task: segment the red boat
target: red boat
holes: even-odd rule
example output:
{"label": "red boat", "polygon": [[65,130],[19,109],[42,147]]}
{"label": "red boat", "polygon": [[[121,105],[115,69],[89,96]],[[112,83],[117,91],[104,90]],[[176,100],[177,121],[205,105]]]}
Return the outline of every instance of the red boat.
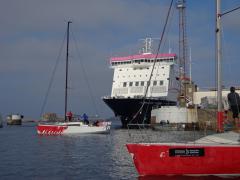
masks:
{"label": "red boat", "polygon": [[127,144],[127,148],[129,152],[132,156],[134,163],[138,172],[140,176],[153,175],[236,175],[240,175],[240,146],[238,140],[240,134],[233,132],[217,134],[208,136],[195,142],[189,143],[145,143]]}

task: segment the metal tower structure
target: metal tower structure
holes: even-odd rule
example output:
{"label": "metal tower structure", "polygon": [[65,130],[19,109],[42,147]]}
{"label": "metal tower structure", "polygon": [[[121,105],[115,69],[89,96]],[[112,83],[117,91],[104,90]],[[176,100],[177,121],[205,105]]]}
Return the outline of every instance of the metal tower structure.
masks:
{"label": "metal tower structure", "polygon": [[187,100],[186,93],[186,83],[190,80],[186,77],[188,77],[188,70],[187,66],[188,62],[188,56],[187,43],[186,24],[186,11],[185,13],[186,8],[186,4],[185,0],[177,0],[176,7],[179,11],[179,71],[180,89],[180,93],[179,97],[181,98],[181,103],[182,101],[183,107],[185,105]]}

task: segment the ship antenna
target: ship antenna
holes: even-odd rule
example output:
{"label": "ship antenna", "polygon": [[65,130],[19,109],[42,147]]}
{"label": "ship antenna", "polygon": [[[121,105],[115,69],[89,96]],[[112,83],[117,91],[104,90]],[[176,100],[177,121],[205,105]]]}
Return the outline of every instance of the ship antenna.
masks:
{"label": "ship antenna", "polygon": [[150,38],[148,37],[144,39],[141,39],[139,40],[143,42],[143,46],[140,51],[140,53],[145,54],[152,54],[153,52],[153,47],[152,49],[154,40],[159,40],[159,38]]}
{"label": "ship antenna", "polygon": [[169,51],[168,49],[169,54],[171,54],[172,48],[171,47],[171,43],[169,39]]}
{"label": "ship antenna", "polygon": [[156,39],[154,38],[150,38],[148,37],[144,39],[140,39],[140,41],[143,41],[143,47],[141,49],[141,53],[144,54],[151,54],[152,52],[152,47],[153,39]]}

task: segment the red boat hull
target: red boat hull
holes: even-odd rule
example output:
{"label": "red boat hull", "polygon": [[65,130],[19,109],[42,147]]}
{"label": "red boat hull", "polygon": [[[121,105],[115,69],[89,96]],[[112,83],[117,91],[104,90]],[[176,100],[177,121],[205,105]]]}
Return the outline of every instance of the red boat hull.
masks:
{"label": "red boat hull", "polygon": [[140,143],[138,144],[128,144],[126,145],[129,152],[132,156],[135,165],[138,172],[140,176],[153,175],[240,175],[240,146],[234,145],[201,145],[173,144],[148,144]]}

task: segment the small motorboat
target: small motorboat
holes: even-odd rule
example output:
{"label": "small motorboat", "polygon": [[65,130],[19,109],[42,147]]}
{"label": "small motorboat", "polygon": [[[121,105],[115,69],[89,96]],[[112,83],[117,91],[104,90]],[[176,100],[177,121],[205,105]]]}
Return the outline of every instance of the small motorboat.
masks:
{"label": "small motorboat", "polygon": [[12,115],[8,115],[6,119],[7,119],[7,125],[21,125],[22,124],[22,120],[24,116],[23,115],[15,114],[10,114]]}

